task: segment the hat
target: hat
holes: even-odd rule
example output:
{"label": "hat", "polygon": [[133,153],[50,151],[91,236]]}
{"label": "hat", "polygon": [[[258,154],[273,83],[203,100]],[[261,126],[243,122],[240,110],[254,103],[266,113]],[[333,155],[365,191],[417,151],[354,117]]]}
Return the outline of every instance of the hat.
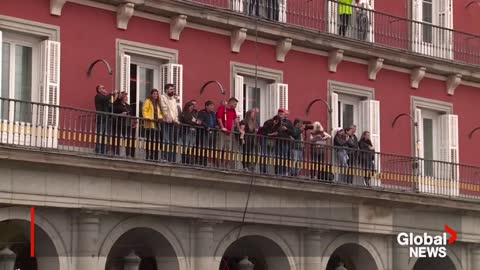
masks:
{"label": "hat", "polygon": [[278,111],[278,113],[284,113],[286,110],[283,108],[279,108]]}

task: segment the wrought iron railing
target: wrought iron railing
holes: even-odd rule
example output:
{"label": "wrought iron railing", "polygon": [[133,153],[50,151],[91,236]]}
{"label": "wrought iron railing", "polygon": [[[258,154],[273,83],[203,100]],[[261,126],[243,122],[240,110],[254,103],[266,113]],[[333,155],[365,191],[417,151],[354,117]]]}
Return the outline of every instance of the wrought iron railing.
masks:
{"label": "wrought iron railing", "polygon": [[331,143],[321,144],[298,140],[294,140],[287,135],[279,137],[256,134],[225,133],[216,129],[207,129],[200,125],[193,126],[181,124],[172,124],[119,114],[98,112],[62,106],[58,106],[0,98],[0,143],[14,147],[38,149],[42,151],[60,151],[99,157],[125,159],[133,162],[142,161],[204,167],[214,170],[227,170],[258,175],[266,175],[294,180],[313,181],[377,188],[393,191],[414,192],[458,198],[467,198],[480,199],[480,167],[437,161],[427,160],[411,157],[331,146]]}
{"label": "wrought iron railing", "polygon": [[372,9],[342,4],[337,1],[331,0],[294,1],[290,0],[189,0],[194,2],[204,4],[216,8],[224,9],[240,13],[244,15],[270,21],[298,26],[363,42],[380,45],[432,57],[458,61],[476,65],[480,65],[480,36],[445,28],[429,23],[416,21],[376,11]]}

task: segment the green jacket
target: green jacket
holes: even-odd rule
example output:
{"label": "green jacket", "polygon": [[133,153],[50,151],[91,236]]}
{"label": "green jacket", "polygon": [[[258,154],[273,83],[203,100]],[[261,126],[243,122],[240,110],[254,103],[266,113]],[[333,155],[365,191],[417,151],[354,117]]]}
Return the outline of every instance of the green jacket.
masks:
{"label": "green jacket", "polygon": [[[352,13],[352,4],[353,0],[338,0],[338,13],[342,15],[342,14],[346,14],[351,15]],[[347,5],[344,5],[345,4]]]}

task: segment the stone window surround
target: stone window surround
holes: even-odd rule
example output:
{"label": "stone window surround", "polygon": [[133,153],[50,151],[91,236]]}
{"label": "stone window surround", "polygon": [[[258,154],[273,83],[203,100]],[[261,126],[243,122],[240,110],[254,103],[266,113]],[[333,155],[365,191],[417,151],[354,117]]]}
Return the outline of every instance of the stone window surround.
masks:
{"label": "stone window surround", "polygon": [[[431,110],[439,112],[441,114],[453,114],[453,105],[452,103],[421,97],[416,96],[412,96],[410,101],[411,105],[410,113],[413,118],[415,114],[415,110],[416,108]],[[411,150],[413,154],[412,156],[415,156],[415,139],[416,137],[415,132],[415,128],[412,120],[411,133],[412,142],[411,145],[412,149]]]}
{"label": "stone window surround", "polygon": [[60,27],[54,25],[42,23],[37,22],[8,16],[0,15],[0,30],[9,31],[33,36],[54,41],[60,41]]}
{"label": "stone window surround", "polygon": [[362,98],[363,99],[369,100],[373,100],[375,97],[375,89],[370,87],[367,87],[359,85],[330,80],[327,81],[328,85],[328,98],[330,101],[331,95],[331,93],[344,94],[351,95]]}
{"label": "stone window surround", "polygon": [[[230,89],[234,89],[235,75],[244,75],[252,77],[255,77],[266,80],[276,83],[283,83],[283,71],[279,70],[273,69],[252,65],[231,61],[230,64]],[[231,92],[230,95],[234,95]]]}
{"label": "stone window surround", "polygon": [[170,63],[178,63],[178,50],[142,43],[121,39],[116,39],[116,51],[118,52],[116,56],[116,84],[118,89],[120,85],[121,56],[125,53],[163,60],[164,60]]}

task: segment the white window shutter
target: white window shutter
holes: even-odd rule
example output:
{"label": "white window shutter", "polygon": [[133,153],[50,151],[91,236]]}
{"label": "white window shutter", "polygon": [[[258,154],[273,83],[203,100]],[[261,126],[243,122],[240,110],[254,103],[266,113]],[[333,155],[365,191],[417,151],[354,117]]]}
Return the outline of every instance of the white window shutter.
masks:
{"label": "white window shutter", "polygon": [[338,114],[339,116],[338,98],[338,94],[332,92],[330,98],[330,102],[331,112],[332,110],[330,117],[332,132],[333,135],[331,136],[334,136],[335,129],[339,128],[339,121]]}
{"label": "white window shutter", "polygon": [[121,62],[120,69],[121,67],[120,74],[120,91],[125,92],[129,95],[130,93],[130,68],[131,58],[129,55],[123,54],[121,57]]}
{"label": "white window shutter", "polygon": [[279,22],[287,23],[287,0],[278,0],[279,2]]}
{"label": "white window shutter", "polygon": [[450,114],[440,115],[440,126],[439,130],[441,134],[440,135],[440,160],[447,162],[458,163],[458,116]]}
{"label": "white window shutter", "polygon": [[439,129],[440,135],[439,147],[440,149],[440,160],[449,163],[438,163],[435,176],[441,181],[445,181],[440,185],[436,186],[436,192],[445,195],[458,195],[459,168],[457,164],[459,162],[458,155],[459,150],[458,137],[458,115],[447,114],[445,115],[441,115],[439,119],[440,125]]}
{"label": "white window shutter", "polygon": [[170,63],[168,64],[162,65],[161,70],[161,87],[163,91],[165,84],[170,84],[168,83],[174,84],[175,88],[176,94],[179,100],[178,102],[182,107],[183,103],[183,66],[180,64],[174,64]]}
{"label": "white window shutter", "polygon": [[338,3],[333,1],[327,1],[328,3],[328,29],[329,33],[336,34],[338,33],[339,22],[338,9]]}
{"label": "white window shutter", "polygon": [[240,12],[241,14],[244,10],[243,0],[231,0],[232,7],[231,7],[233,11]]}
{"label": "white window shutter", "polygon": [[236,109],[236,111],[238,119],[243,119],[244,117],[244,77],[239,75],[235,75],[234,80],[234,96],[238,101]]}
{"label": "white window shutter", "polygon": [[277,92],[277,97],[278,101],[277,102],[278,106],[277,110],[279,108],[283,108],[287,110],[288,110],[288,84],[278,83],[276,84]]}
{"label": "white window shutter", "polygon": [[[438,57],[447,58],[452,58],[453,56],[452,46],[453,32],[449,30],[439,28],[434,30],[434,32],[438,36],[438,40],[440,43],[437,47],[437,53],[436,51]],[[453,29],[453,14],[452,9],[453,5],[452,0],[439,0],[438,5],[438,10],[437,14],[438,24],[441,27],[449,29]]]}
{"label": "white window shutter", "polygon": [[363,133],[363,131],[370,131],[371,140],[376,152],[380,152],[380,102],[376,100],[366,100],[360,102],[360,112],[361,112],[360,116],[361,120],[360,133]]}
{"label": "white window shutter", "polygon": [[59,106],[60,78],[60,42],[47,40],[42,42],[43,54],[43,80],[40,93],[40,101],[48,105],[42,110],[44,115],[41,115],[42,120],[42,125],[44,130],[42,147],[52,148],[56,148],[58,144],[58,131],[59,109],[50,105]]}
{"label": "white window shutter", "polygon": [[423,21],[422,12],[422,3],[423,0],[412,0],[411,3],[412,7],[411,12],[411,19],[413,20],[411,29],[412,29],[412,43],[411,45],[414,52],[423,53],[424,53],[422,41],[422,36],[423,31],[421,22]]}
{"label": "white window shutter", "polygon": [[267,119],[270,119],[276,115],[280,105],[279,100],[279,85],[278,83],[274,83],[272,84],[268,84],[267,87],[267,105],[266,107],[268,108],[266,116]]}
{"label": "white window shutter", "polygon": [[415,21],[420,22],[422,21],[422,1],[424,0],[412,0],[411,2],[412,6],[412,10],[411,19]]}
{"label": "white window shutter", "polygon": [[[357,136],[361,136],[364,131],[369,131],[371,139],[375,152],[381,152],[380,145],[380,102],[376,100],[366,100],[360,102],[360,123],[359,132]],[[381,165],[380,155],[375,155],[375,171],[381,171],[380,165]],[[371,180],[371,185],[376,186],[380,186],[381,184],[380,179],[375,178]]]}
{"label": "white window shutter", "polygon": [[[2,88],[2,60],[3,48],[2,50],[3,38],[2,31],[0,31],[0,97],[2,92],[1,86]],[[3,106],[2,102],[0,102],[0,109],[1,111],[1,106]],[[5,96],[4,98],[6,98]]]}
{"label": "white window shutter", "polygon": [[417,123],[417,125],[414,129],[415,139],[414,143],[415,149],[415,154],[417,158],[424,158],[424,149],[423,122],[421,109],[416,108],[415,110],[414,119],[415,123]]}

